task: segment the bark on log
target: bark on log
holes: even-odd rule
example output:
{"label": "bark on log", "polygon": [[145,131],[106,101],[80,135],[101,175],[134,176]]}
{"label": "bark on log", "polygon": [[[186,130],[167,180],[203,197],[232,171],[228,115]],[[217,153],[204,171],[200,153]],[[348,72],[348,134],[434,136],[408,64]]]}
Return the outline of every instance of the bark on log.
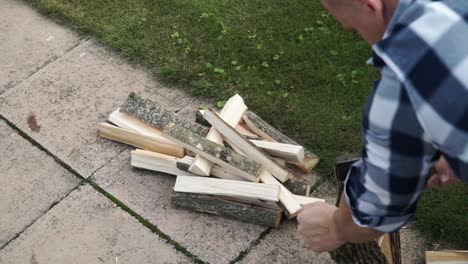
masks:
{"label": "bark on log", "polygon": [[100,123],[99,126],[99,132],[101,137],[105,138],[133,146],[139,148],[151,151],[165,154],[178,157],[183,157],[185,154],[185,150],[180,146],[172,142],[165,138],[157,138],[149,136],[139,134],[129,130],[114,126],[110,124],[106,123]]}
{"label": "bark on log", "polygon": [[168,111],[164,109],[158,104],[150,100],[139,97],[134,93],[132,92],[128,97],[124,104],[120,109],[120,112],[127,114],[142,120],[147,124],[158,128],[162,130],[167,129],[170,124],[177,124],[187,129],[188,129],[201,136],[205,136],[208,131],[208,129],[196,123],[191,122],[181,117],[174,113]]}
{"label": "bark on log", "polygon": [[[252,111],[247,111],[244,115],[246,124],[249,125],[249,121],[265,134],[266,138],[263,139],[267,140],[269,138],[277,142],[296,145],[300,145],[299,143],[292,139],[287,136],[272,126]],[[304,147],[305,157],[305,162],[296,165],[302,170],[307,173],[311,171],[319,161],[319,157]]]}
{"label": "bark on log", "polygon": [[294,178],[288,181],[283,184],[285,188],[289,190],[292,193],[297,195],[308,196],[309,196],[311,187],[311,185],[306,182]]}
{"label": "bark on log", "polygon": [[173,192],[172,194],[171,201],[178,206],[191,209],[202,212],[219,215],[224,217],[238,220],[249,223],[272,227],[277,227],[281,221],[282,211],[258,206],[244,204],[219,198],[214,196],[186,193]]}
{"label": "bark on log", "polygon": [[[211,172],[211,176],[213,176],[222,179],[232,180],[243,181],[247,181],[247,179],[229,173],[224,169],[218,165],[216,163],[212,168]],[[179,160],[176,164],[177,169],[187,172],[190,166],[193,162],[193,158],[189,160],[192,157],[187,156]]]}
{"label": "bark on log", "polygon": [[380,249],[376,241],[374,241],[367,243],[348,243],[333,251],[329,252],[332,259],[338,264],[347,264],[351,263],[356,264],[370,264],[368,263],[377,264],[388,264],[385,256]]}
{"label": "bark on log", "polygon": [[206,139],[178,125],[174,125],[163,131],[172,140],[182,145],[186,148],[217,164],[235,174],[251,181],[258,182],[262,168],[262,165],[248,158],[237,153],[230,149]]}
{"label": "bark on log", "polygon": [[219,117],[212,111],[208,110],[205,110],[204,115],[205,119],[213,125],[229,144],[229,145],[237,147],[241,153],[245,153],[247,156],[263,165],[265,170],[271,173],[274,177],[283,182],[291,178],[292,175],[286,170],[273,161],[272,162],[271,158],[249,141],[242,136],[232,127]]}
{"label": "bark on log", "polygon": [[[242,97],[237,94],[229,98],[218,116],[221,118],[232,127],[236,127],[238,124],[247,108]],[[190,166],[189,171],[195,174],[205,176],[209,176],[212,168],[213,167],[213,163],[198,155],[195,159],[192,165]],[[214,142],[221,145],[223,144],[223,136],[216,129],[212,127],[206,136],[206,139]]]}

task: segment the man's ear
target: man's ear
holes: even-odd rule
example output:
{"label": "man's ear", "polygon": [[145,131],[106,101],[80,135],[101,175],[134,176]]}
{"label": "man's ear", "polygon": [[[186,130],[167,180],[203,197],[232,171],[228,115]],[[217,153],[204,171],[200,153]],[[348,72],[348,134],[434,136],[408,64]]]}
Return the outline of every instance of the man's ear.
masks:
{"label": "man's ear", "polygon": [[373,12],[378,21],[384,25],[388,24],[388,22],[385,16],[385,13],[383,0],[365,0],[366,3],[371,12]]}

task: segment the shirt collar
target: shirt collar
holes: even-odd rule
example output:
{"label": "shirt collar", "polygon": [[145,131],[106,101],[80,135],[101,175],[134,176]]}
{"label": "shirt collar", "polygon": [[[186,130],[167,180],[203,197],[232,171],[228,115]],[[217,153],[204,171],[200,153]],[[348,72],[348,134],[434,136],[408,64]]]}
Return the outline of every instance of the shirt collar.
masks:
{"label": "shirt collar", "polygon": [[382,39],[384,39],[390,35],[403,14],[406,10],[415,0],[399,0],[399,3],[394,13],[392,18],[389,23]]}
{"label": "shirt collar", "polygon": [[[382,39],[384,39],[388,37],[393,31],[396,25],[400,19],[404,12],[415,0],[399,0],[399,3],[389,23]],[[379,68],[383,67],[385,64],[381,58],[374,52],[373,52],[372,56],[367,62],[367,64]],[[372,46],[373,47],[379,43],[379,41]]]}

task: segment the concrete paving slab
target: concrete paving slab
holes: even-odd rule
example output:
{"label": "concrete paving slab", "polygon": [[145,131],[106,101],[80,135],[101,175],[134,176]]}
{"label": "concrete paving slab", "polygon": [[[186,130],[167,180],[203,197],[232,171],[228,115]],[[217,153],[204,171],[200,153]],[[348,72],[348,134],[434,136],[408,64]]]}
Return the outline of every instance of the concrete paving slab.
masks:
{"label": "concrete paving slab", "polygon": [[296,227],[295,221],[286,221],[280,225],[280,227],[272,230],[270,234],[266,235],[263,240],[248,253],[239,263],[248,264],[276,263],[278,264],[283,263],[287,264],[292,263],[303,263],[326,264],[334,264],[328,253],[316,253],[306,248],[301,240],[295,237]]}
{"label": "concrete paving slab", "polygon": [[25,79],[45,65],[56,59],[81,42],[79,36],[71,31],[60,26],[50,20],[43,17],[32,9],[30,5],[22,1],[8,0],[0,1],[0,53],[2,57],[0,61],[0,94]]}
{"label": "concrete paving slab", "polygon": [[[193,110],[199,105],[197,101],[187,96],[181,91],[162,86],[145,71],[129,64],[104,48],[92,41],[88,41],[77,47],[59,59],[44,68],[19,85],[0,96],[0,113],[51,152],[72,167],[84,177],[88,176],[122,151],[126,146],[112,143],[108,140],[98,137],[97,127],[99,122],[105,121],[110,113],[121,105],[130,92],[134,91],[150,99],[158,101],[168,109],[186,111]],[[34,113],[37,125],[35,129],[28,124],[28,117]]]}
{"label": "concrete paving slab", "polygon": [[0,120],[0,248],[47,211],[52,205],[60,200],[68,193],[79,184],[80,179],[68,172],[45,153],[32,145],[13,130]]}
{"label": "concrete paving slab", "polygon": [[198,213],[193,211],[174,207],[170,202],[170,197],[176,178],[172,175],[161,174],[154,172],[131,168],[129,151],[125,151],[93,175],[91,179],[108,192],[128,206],[133,210],[156,226],[164,233],[172,238],[202,260],[215,264],[228,263],[237,257],[241,251],[248,249],[266,228],[259,226],[235,221],[212,215]]}
{"label": "concrete paving slab", "polygon": [[190,263],[191,260],[144,226],[129,214],[118,207],[105,197],[87,184],[78,188],[41,218],[17,238],[0,251],[0,263],[6,264],[21,263],[46,263],[50,264],[77,263],[91,264],[96,263],[136,263],[140,264],[149,263]]}

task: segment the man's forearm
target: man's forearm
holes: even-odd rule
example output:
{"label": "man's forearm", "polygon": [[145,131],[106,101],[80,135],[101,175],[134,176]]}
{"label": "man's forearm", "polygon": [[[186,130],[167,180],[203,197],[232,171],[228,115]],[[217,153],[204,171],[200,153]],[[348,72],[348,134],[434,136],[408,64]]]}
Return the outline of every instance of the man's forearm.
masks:
{"label": "man's forearm", "polygon": [[383,234],[383,233],[373,229],[369,228],[364,228],[359,226],[355,224],[352,218],[351,211],[349,207],[344,198],[344,194],[343,194],[340,201],[338,210],[333,214],[333,220],[340,235],[342,239],[348,242],[356,243],[360,243],[369,241],[373,239],[377,238]]}

